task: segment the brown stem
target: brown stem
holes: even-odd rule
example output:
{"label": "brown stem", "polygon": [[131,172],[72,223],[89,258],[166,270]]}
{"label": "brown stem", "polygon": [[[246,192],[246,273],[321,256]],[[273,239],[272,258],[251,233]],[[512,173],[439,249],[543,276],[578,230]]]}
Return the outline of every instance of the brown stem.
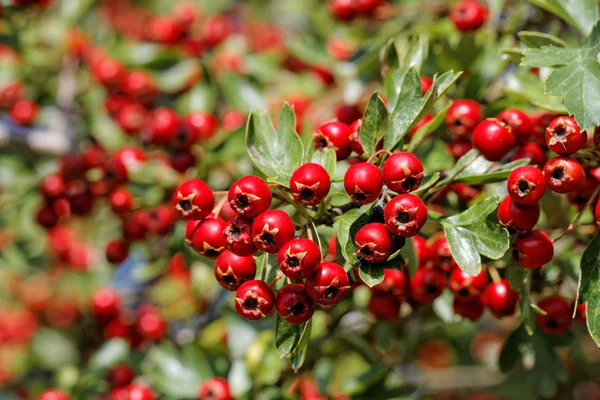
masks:
{"label": "brown stem", "polygon": [[217,196],[222,195],[227,195],[228,193],[228,191],[213,191],[213,195]]}
{"label": "brown stem", "polygon": [[283,277],[283,273],[281,272],[279,272],[276,276],[269,284],[270,287],[272,287]]}
{"label": "brown stem", "polygon": [[495,267],[490,265],[489,267],[488,265],[488,271],[493,282],[496,283],[500,282],[501,278],[496,268]]}
{"label": "brown stem", "polygon": [[228,198],[227,196],[223,196],[218,202],[213,209],[212,212],[215,216],[218,216],[220,212]]}
{"label": "brown stem", "polygon": [[368,158],[367,163],[371,163],[374,158],[381,154],[386,154],[389,156],[393,155],[391,154],[393,153],[388,150],[383,149],[378,151],[377,151],[372,155]]}
{"label": "brown stem", "polygon": [[554,243],[566,236],[568,234],[576,227],[584,212],[588,209],[600,192],[600,185],[598,185],[584,206],[573,221],[568,227],[561,235],[551,241]]}
{"label": "brown stem", "polygon": [[312,231],[310,228],[309,224],[305,224],[305,226],[307,234],[308,239],[312,241],[313,240],[313,236]]}

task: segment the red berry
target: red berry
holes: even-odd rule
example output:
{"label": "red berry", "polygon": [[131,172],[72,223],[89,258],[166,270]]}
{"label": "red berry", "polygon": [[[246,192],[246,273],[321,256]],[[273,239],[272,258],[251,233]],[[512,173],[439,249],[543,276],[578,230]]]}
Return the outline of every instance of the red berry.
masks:
{"label": "red berry", "polygon": [[111,388],[118,388],[126,386],[130,384],[133,380],[135,376],[135,372],[132,367],[125,363],[119,363],[108,370],[107,375],[107,379],[109,383]]}
{"label": "red berry", "polygon": [[451,273],[449,278],[448,285],[455,297],[460,299],[463,301],[468,301],[479,297],[479,296],[486,288],[488,281],[486,271],[482,270],[478,275],[473,276],[465,272],[459,268],[455,268]]}
{"label": "red berry", "polygon": [[112,210],[115,214],[119,215],[123,215],[132,210],[133,206],[133,198],[130,192],[123,188],[117,188],[111,192],[109,196],[109,203]]}
{"label": "red berry", "polygon": [[126,72],[122,64],[116,60],[108,58],[105,58],[92,65],[92,73],[97,81],[110,90],[114,90],[120,87],[123,78]]}
{"label": "red berry", "polygon": [[[147,159],[146,155],[143,150],[136,147],[124,147],[117,151],[114,155],[114,162],[115,172],[118,177],[124,175],[125,179],[127,179],[127,171],[132,169],[139,168]],[[119,181],[119,178],[114,180]]]}
{"label": "red berry", "polygon": [[321,262],[321,252],[319,246],[313,241],[309,239],[297,238],[289,241],[278,251],[278,263],[282,272],[288,277],[292,279],[303,279],[307,277],[318,267]]}
{"label": "red berry", "polygon": [[218,257],[225,249],[225,239],[223,236],[223,232],[227,224],[222,219],[209,217],[199,222],[192,236],[192,246],[197,253],[203,256],[214,259]]}
{"label": "red berry", "polygon": [[427,220],[427,208],[420,198],[411,194],[400,194],[393,198],[384,208],[384,218],[387,229],[394,234],[403,237],[411,237],[417,235]]}
{"label": "red berry", "polygon": [[127,240],[131,241],[142,240],[146,236],[148,229],[148,213],[144,210],[139,210],[133,214],[133,215],[123,222],[122,227],[123,237]]}
{"label": "red berry", "polygon": [[351,131],[349,126],[341,122],[334,121],[332,122],[326,123],[320,126],[314,136],[313,140],[315,148],[319,150],[326,147],[334,149],[336,153],[336,159],[341,160],[347,158],[350,154],[352,150],[350,144],[350,139]]}
{"label": "red berry", "polygon": [[585,171],[579,162],[569,157],[555,157],[546,164],[544,168],[545,181],[552,191],[563,194],[575,191],[583,184],[585,177]]}
{"label": "red berry", "polygon": [[346,21],[351,19],[355,17],[358,11],[357,9],[356,0],[330,0],[329,4],[329,8],[331,13],[335,18],[339,20]]}
{"label": "red berry", "polygon": [[495,119],[486,119],[478,124],[472,134],[472,141],[473,147],[477,149],[484,157],[490,161],[499,161],[503,158],[513,149],[515,142],[515,138],[511,131],[507,126]]}
{"label": "red berry", "polygon": [[541,199],[545,192],[546,184],[543,173],[537,168],[530,166],[523,166],[517,168],[510,173],[507,183],[508,193],[513,201],[525,205],[530,205],[537,204]]}
{"label": "red berry", "polygon": [[530,158],[530,165],[536,166],[540,168],[545,164],[547,159],[545,154],[536,143],[532,143],[530,142],[519,148],[515,153],[512,158],[513,161],[521,159]]}
{"label": "red berry", "polygon": [[424,126],[428,123],[433,119],[433,114],[429,113],[428,113],[423,116],[423,118],[418,121],[409,131],[409,137],[411,137]]}
{"label": "red berry", "polygon": [[309,320],[314,313],[314,306],[313,302],[305,292],[305,288],[303,284],[289,284],[285,286],[278,292],[275,305],[277,312],[282,319],[291,324],[301,324]]}
{"label": "red berry", "polygon": [[488,18],[488,11],[487,7],[476,0],[461,0],[452,7],[449,14],[451,20],[459,31],[464,32],[471,32],[477,30],[487,22]]}
{"label": "red berry", "polygon": [[180,26],[175,19],[169,16],[155,16],[150,18],[147,24],[147,34],[150,40],[163,44],[174,44],[181,38],[182,32]]}
{"label": "red berry", "polygon": [[483,112],[481,106],[476,101],[468,99],[459,99],[454,101],[447,111],[445,118],[445,123],[449,131],[458,138],[468,138],[473,132],[475,128],[483,119]]}
{"label": "red berry", "polygon": [[128,96],[143,103],[147,103],[151,101],[158,91],[156,85],[154,77],[148,72],[144,70],[135,70],[127,73],[122,82],[122,89]]}
{"label": "red berry", "polygon": [[425,76],[421,76],[420,79],[421,83],[422,95],[424,96],[429,90],[433,84],[433,80],[431,77]]}
{"label": "red berry", "polygon": [[174,193],[175,208],[184,218],[194,220],[199,220],[204,218],[209,215],[214,205],[214,196],[210,188],[202,180],[196,179],[190,179],[182,184]]}
{"label": "red berry", "polygon": [[207,140],[214,136],[218,127],[218,122],[215,116],[209,113],[201,112],[193,112],[184,117],[182,121],[182,127],[185,132],[187,132],[187,137],[197,139],[191,142],[193,143],[198,140]]}
{"label": "red berry", "polygon": [[518,292],[511,288],[510,283],[504,279],[497,282],[493,282],[488,285],[481,297],[482,302],[496,318],[500,318],[514,314],[519,298]]}
{"label": "red berry", "polygon": [[590,174],[586,174],[582,184],[573,192],[567,194],[568,199],[572,204],[576,205],[579,210],[582,210],[586,205],[588,201],[596,189],[598,185],[598,180]]}
{"label": "red berry", "polygon": [[595,210],[595,214],[596,222],[599,226],[600,224],[600,203],[599,201],[596,205]]}
{"label": "red berry", "polygon": [[331,262],[322,262],[318,267],[305,281],[305,291],[312,300],[323,305],[332,305],[337,303],[345,297],[350,287],[348,276],[345,270],[338,264]]}
{"label": "red berry", "polygon": [[576,314],[576,318],[585,325],[587,321],[587,312],[586,314],[587,308],[587,303],[582,303],[577,306]]}
{"label": "red berry", "polygon": [[58,216],[54,211],[52,207],[46,205],[39,209],[36,215],[36,222],[45,229],[49,229],[55,226],[58,222]]}
{"label": "red berry", "polygon": [[401,305],[401,301],[396,297],[391,294],[383,292],[373,292],[368,304],[368,308],[371,313],[373,313],[378,320],[383,320],[388,321],[398,319]]}
{"label": "red berry", "polygon": [[351,124],[362,117],[362,114],[356,105],[346,104],[342,104],[335,109],[335,118],[339,121],[347,125]]}
{"label": "red berry", "polygon": [[243,126],[246,121],[246,117],[241,111],[235,110],[228,110],[223,114],[222,119],[222,126],[227,132],[231,132],[235,131]]}
{"label": "red berry", "polygon": [[119,264],[123,262],[127,258],[129,254],[129,244],[125,240],[119,239],[114,239],[109,241],[106,248],[106,257],[107,261],[113,264]]}
{"label": "red berry", "polygon": [[256,262],[252,256],[239,256],[226,249],[217,259],[215,263],[214,270],[215,276],[220,285],[224,288],[231,291],[237,290],[244,282],[254,279],[256,272]]}
{"label": "red berry", "polygon": [[548,149],[545,137],[546,130],[548,126],[558,115],[550,113],[537,113],[530,116],[533,126],[533,138],[535,143],[542,149]]}
{"label": "red berry", "polygon": [[371,290],[377,292],[383,292],[391,294],[395,296],[402,301],[406,300],[409,293],[409,286],[410,276],[406,268],[402,269],[403,270],[386,268],[384,271],[384,278],[382,282],[372,287]]}
{"label": "red berry", "polygon": [[554,255],[554,251],[552,241],[546,233],[540,230],[535,230],[520,236],[516,239],[513,245],[513,254],[514,258],[521,267],[529,269],[539,268],[551,261]]}
{"label": "red berry", "polygon": [[431,247],[429,256],[434,268],[436,268],[444,272],[451,272],[458,267],[450,251],[450,247],[448,242],[445,237],[437,240]]}
{"label": "red berry", "polygon": [[293,239],[295,231],[295,226],[288,214],[280,210],[269,210],[259,215],[255,220],[252,227],[252,234],[254,245],[260,250],[270,253],[277,253],[285,243]]}
{"label": "red berry", "polygon": [[478,185],[476,186],[472,186],[467,184],[461,183],[457,183],[452,185],[452,189],[456,194],[460,203],[466,204],[468,203],[480,195],[482,190],[482,186]]}
{"label": "red berry", "polygon": [[119,109],[117,116],[117,120],[120,126],[126,133],[131,134],[135,134],[139,132],[143,129],[148,113],[145,107],[138,103],[131,103],[123,106]]}
{"label": "red berry", "polygon": [[447,147],[449,152],[455,160],[459,159],[470,151],[473,147],[471,141],[467,140],[460,139],[456,139],[449,143]]}
{"label": "red berry", "polygon": [[443,273],[436,269],[423,267],[419,267],[410,281],[410,285],[411,295],[413,299],[422,304],[427,304],[433,302],[442,293],[446,286],[447,281]]}
{"label": "red berry", "polygon": [[586,145],[587,139],[587,133],[581,130],[574,118],[565,116],[561,116],[553,120],[548,126],[546,130],[545,138],[549,148],[556,153],[562,155],[569,155],[574,153],[581,149]]}
{"label": "red berry", "polygon": [[514,136],[516,145],[521,146],[525,145],[529,140],[533,132],[533,125],[527,114],[521,110],[508,108],[502,111],[497,117],[498,120],[509,126]]}
{"label": "red berry", "polygon": [[197,400],[233,400],[227,380],[223,378],[211,378],[204,381],[201,386],[198,395]]}
{"label": "red berry", "polygon": [[364,162],[362,163],[354,164],[347,170],[344,176],[344,186],[346,191],[354,202],[361,204],[371,203],[377,199],[381,192],[383,184],[382,176],[380,170],[375,165]]}
{"label": "red berry", "polygon": [[172,168],[178,172],[183,174],[190,168],[196,165],[197,159],[195,155],[185,150],[178,151],[174,151],[170,156],[169,163]]}
{"label": "red berry", "polygon": [[264,318],[269,313],[273,307],[275,302],[275,297],[271,288],[265,282],[257,280],[251,280],[242,284],[236,293],[235,300],[235,307],[237,312],[243,317],[250,320],[256,320]]}
{"label": "red berry", "polygon": [[149,139],[153,144],[162,145],[168,144],[174,141],[179,129],[179,117],[172,109],[164,107],[156,108],[150,117],[149,125],[148,129]]}
{"label": "red berry", "polygon": [[264,180],[256,176],[245,176],[234,183],[230,188],[228,194],[228,201],[231,208],[240,215],[247,218],[252,218],[257,216],[268,209],[271,203],[272,195],[269,187]]}
{"label": "red berry", "polygon": [[453,309],[455,314],[459,315],[472,321],[476,321],[480,319],[483,314],[484,308],[480,296],[475,296],[477,297],[470,298],[466,301],[459,297],[455,297],[453,301]]}
{"label": "red berry", "polygon": [[419,187],[424,175],[422,163],[413,153],[405,152],[400,152],[392,155],[385,161],[382,170],[383,180],[388,188],[398,193],[407,193],[415,190]]}
{"label": "red berry", "polygon": [[529,206],[520,204],[513,201],[510,196],[506,196],[499,206],[497,214],[500,224],[508,228],[511,228],[521,233],[533,230],[539,219],[540,215],[540,206],[536,204]]}
{"label": "red berry", "polygon": [[107,287],[98,288],[92,295],[91,302],[92,313],[93,312],[95,316],[103,318],[109,318],[117,316],[120,310],[121,302],[119,293],[114,289]]}
{"label": "red berry", "polygon": [[19,125],[30,125],[35,119],[37,115],[39,107],[34,101],[26,99],[22,99],[15,102],[10,109],[10,116],[13,122]]}
{"label": "red berry", "polygon": [[71,397],[69,396],[64,392],[60,390],[56,389],[50,389],[43,391],[37,398],[37,400],[71,400]]}
{"label": "red berry", "polygon": [[155,400],[155,397],[153,393],[151,388],[142,385],[136,384],[132,384],[127,387],[128,393],[129,391],[129,396],[127,400]]}
{"label": "red berry", "polygon": [[385,225],[380,223],[369,223],[362,227],[357,233],[354,239],[354,243],[357,250],[355,254],[358,259],[366,261],[368,263],[380,263],[386,261],[388,257],[392,254],[393,238],[389,231],[387,230]]}
{"label": "red berry", "polygon": [[249,256],[257,252],[258,250],[254,244],[252,237],[252,230],[253,220],[238,216],[230,220],[223,231],[223,235],[227,248],[233,253],[239,256]]}
{"label": "red berry", "polygon": [[166,322],[155,307],[152,306],[140,308],[135,325],[136,331],[143,337],[147,339],[156,340],[163,338],[165,336],[167,328]]}
{"label": "red berry", "polygon": [[166,205],[160,205],[156,207],[156,208],[149,212],[148,227],[149,231],[157,235],[165,235],[170,232],[176,220],[176,214],[174,210],[170,206]]}
{"label": "red berry", "polygon": [[330,190],[331,182],[329,175],[325,169],[321,165],[314,163],[306,163],[295,170],[290,179],[290,190],[294,198],[297,202],[307,206],[314,206],[320,203],[326,197]]}
{"label": "red berry", "polygon": [[40,185],[40,189],[43,196],[47,199],[53,199],[64,195],[66,187],[66,184],[62,176],[58,174],[52,174],[43,179]]}
{"label": "red berry", "polygon": [[364,150],[360,141],[360,136],[359,134],[362,123],[362,118],[359,118],[350,125],[350,129],[351,133],[349,137],[351,149],[359,156],[364,154]]}
{"label": "red berry", "polygon": [[421,236],[414,236],[412,239],[419,266],[423,265],[428,261],[429,257],[429,250],[427,244],[426,239]]}
{"label": "red berry", "polygon": [[207,46],[212,47],[224,41],[234,30],[234,23],[229,15],[221,14],[213,14],[203,20],[202,27],[202,37],[203,41]]}
{"label": "red berry", "polygon": [[561,335],[567,332],[571,326],[573,321],[573,308],[569,301],[563,297],[559,296],[554,296],[543,299],[537,306],[548,314],[545,315],[541,314],[536,314],[537,325],[542,332],[547,335]]}

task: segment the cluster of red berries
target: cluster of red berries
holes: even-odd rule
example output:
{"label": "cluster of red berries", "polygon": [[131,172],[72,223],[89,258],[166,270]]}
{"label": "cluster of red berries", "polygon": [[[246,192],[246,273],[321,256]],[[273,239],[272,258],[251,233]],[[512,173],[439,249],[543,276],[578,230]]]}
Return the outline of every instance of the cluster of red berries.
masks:
{"label": "cluster of red berries", "polygon": [[330,12],[335,18],[341,21],[349,21],[359,16],[370,16],[375,10],[375,9],[385,2],[385,0],[330,0],[329,5]]}

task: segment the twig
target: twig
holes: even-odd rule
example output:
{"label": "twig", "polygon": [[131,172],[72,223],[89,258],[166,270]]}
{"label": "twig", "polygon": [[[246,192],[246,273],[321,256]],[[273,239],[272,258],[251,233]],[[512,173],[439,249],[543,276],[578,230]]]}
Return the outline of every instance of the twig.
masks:
{"label": "twig", "polygon": [[493,282],[496,283],[500,282],[501,278],[496,268],[495,267],[490,265],[488,268],[488,271],[491,277]]}
{"label": "twig", "polygon": [[386,154],[389,156],[393,155],[392,154],[392,152],[388,150],[383,149],[378,151],[377,151],[368,158],[367,163],[371,163],[371,162],[373,159],[381,154]]}
{"label": "twig", "polygon": [[227,196],[223,196],[215,206],[212,211],[212,213],[216,216],[218,216],[220,212],[228,198]]}
{"label": "twig", "polygon": [[276,276],[269,284],[270,287],[272,287],[283,277],[283,273],[281,272],[279,272]]}
{"label": "twig", "polygon": [[561,239],[571,232],[576,226],[583,215],[584,212],[588,209],[600,192],[600,183],[594,191],[584,206],[573,221],[568,227],[561,235],[551,241],[554,243]]}
{"label": "twig", "polygon": [[474,158],[457,171],[451,176],[449,178],[445,178],[449,180],[448,181],[438,188],[436,192],[434,192],[433,196],[428,199],[426,204],[428,205],[434,202],[440,195],[443,191],[444,188],[452,183],[455,178],[461,173],[477,159],[479,157],[474,157]]}

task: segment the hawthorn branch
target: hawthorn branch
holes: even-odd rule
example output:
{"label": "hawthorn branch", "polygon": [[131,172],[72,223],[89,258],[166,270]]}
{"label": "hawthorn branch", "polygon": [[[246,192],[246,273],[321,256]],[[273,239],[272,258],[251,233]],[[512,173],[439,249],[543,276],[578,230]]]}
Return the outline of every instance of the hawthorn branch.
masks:
{"label": "hawthorn branch", "polygon": [[584,213],[590,206],[596,198],[600,192],[600,183],[594,191],[584,206],[573,221],[561,235],[551,241],[554,243],[561,239],[570,233],[577,225]]}

